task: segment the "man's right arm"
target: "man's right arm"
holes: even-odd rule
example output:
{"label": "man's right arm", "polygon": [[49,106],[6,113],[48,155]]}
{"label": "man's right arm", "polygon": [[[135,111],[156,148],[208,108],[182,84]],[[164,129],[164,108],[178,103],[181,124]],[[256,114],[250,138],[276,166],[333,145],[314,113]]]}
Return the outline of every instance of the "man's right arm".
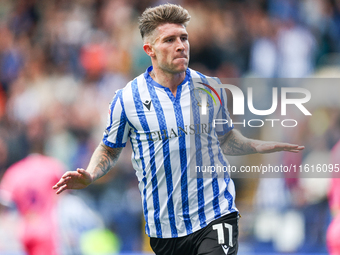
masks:
{"label": "man's right arm", "polygon": [[92,156],[89,164],[86,170],[77,168],[77,171],[69,171],[64,174],[59,181],[52,189],[57,189],[57,195],[67,189],[81,189],[86,187],[92,183],[99,178],[105,175],[109,171],[113,168],[116,163],[123,148],[122,147],[114,148],[107,146],[102,142],[101,142],[94,152]]}

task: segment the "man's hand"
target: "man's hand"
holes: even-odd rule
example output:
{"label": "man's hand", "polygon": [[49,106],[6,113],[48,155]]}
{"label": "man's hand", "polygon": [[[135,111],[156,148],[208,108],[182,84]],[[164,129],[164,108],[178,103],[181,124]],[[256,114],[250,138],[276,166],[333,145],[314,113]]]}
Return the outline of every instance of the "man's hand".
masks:
{"label": "man's hand", "polygon": [[89,164],[86,170],[79,168],[75,171],[69,171],[64,174],[56,185],[53,186],[53,189],[57,189],[56,195],[62,192],[67,189],[81,189],[86,187],[105,174],[112,169],[117,161],[120,154],[122,150],[122,147],[115,148],[107,147],[102,141],[95,150],[92,156]]}
{"label": "man's hand", "polygon": [[277,142],[272,142],[256,141],[256,143],[254,146],[256,150],[257,153],[270,153],[274,152],[285,151],[290,152],[297,153],[304,149],[306,147],[293,144]]}
{"label": "man's hand", "polygon": [[90,173],[86,171],[83,169],[78,168],[77,171],[69,171],[64,174],[56,185],[53,186],[53,189],[58,189],[56,193],[56,194],[60,194],[62,192],[67,189],[81,189],[86,187],[92,183],[93,182],[93,178]]}

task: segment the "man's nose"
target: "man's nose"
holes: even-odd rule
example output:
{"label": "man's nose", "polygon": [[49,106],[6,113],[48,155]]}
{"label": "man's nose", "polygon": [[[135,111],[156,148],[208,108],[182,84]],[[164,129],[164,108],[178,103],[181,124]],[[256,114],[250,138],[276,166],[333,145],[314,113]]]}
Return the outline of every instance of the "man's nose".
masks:
{"label": "man's nose", "polygon": [[181,39],[180,37],[177,41],[176,50],[177,51],[183,51],[185,48],[184,44]]}

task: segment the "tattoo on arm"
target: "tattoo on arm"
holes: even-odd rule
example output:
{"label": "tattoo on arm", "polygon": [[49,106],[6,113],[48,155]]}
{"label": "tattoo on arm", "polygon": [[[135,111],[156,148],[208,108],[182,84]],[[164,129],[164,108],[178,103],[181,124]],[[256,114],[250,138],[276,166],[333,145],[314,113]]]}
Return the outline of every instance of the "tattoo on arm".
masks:
{"label": "tattoo on arm", "polygon": [[220,139],[221,148],[224,154],[226,155],[230,155],[234,156],[239,155],[243,155],[256,153],[256,149],[252,146],[252,140],[247,138],[242,135],[242,134],[235,130],[232,130]]}
{"label": "tattoo on arm", "polygon": [[107,146],[102,143],[97,147],[97,148],[93,156],[94,164],[94,178],[97,179],[101,177],[111,170],[114,166],[116,163],[123,148],[112,148]]}
{"label": "tattoo on arm", "polygon": [[97,167],[99,167],[101,171],[105,174],[111,169],[112,169],[115,164],[117,161],[119,156],[122,149],[123,148],[112,148],[105,146],[101,144],[100,146],[103,148],[103,153],[101,157],[100,161]]}

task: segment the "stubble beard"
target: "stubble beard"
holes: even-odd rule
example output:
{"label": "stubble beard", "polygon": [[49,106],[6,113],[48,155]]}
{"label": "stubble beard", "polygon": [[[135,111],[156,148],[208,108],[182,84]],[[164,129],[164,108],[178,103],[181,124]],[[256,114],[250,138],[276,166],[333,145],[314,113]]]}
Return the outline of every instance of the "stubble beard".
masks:
{"label": "stubble beard", "polygon": [[173,74],[173,75],[182,73],[186,71],[188,67],[189,60],[187,60],[187,63],[180,67],[177,65],[175,65],[175,64],[162,67],[161,68],[163,71],[168,73]]}

